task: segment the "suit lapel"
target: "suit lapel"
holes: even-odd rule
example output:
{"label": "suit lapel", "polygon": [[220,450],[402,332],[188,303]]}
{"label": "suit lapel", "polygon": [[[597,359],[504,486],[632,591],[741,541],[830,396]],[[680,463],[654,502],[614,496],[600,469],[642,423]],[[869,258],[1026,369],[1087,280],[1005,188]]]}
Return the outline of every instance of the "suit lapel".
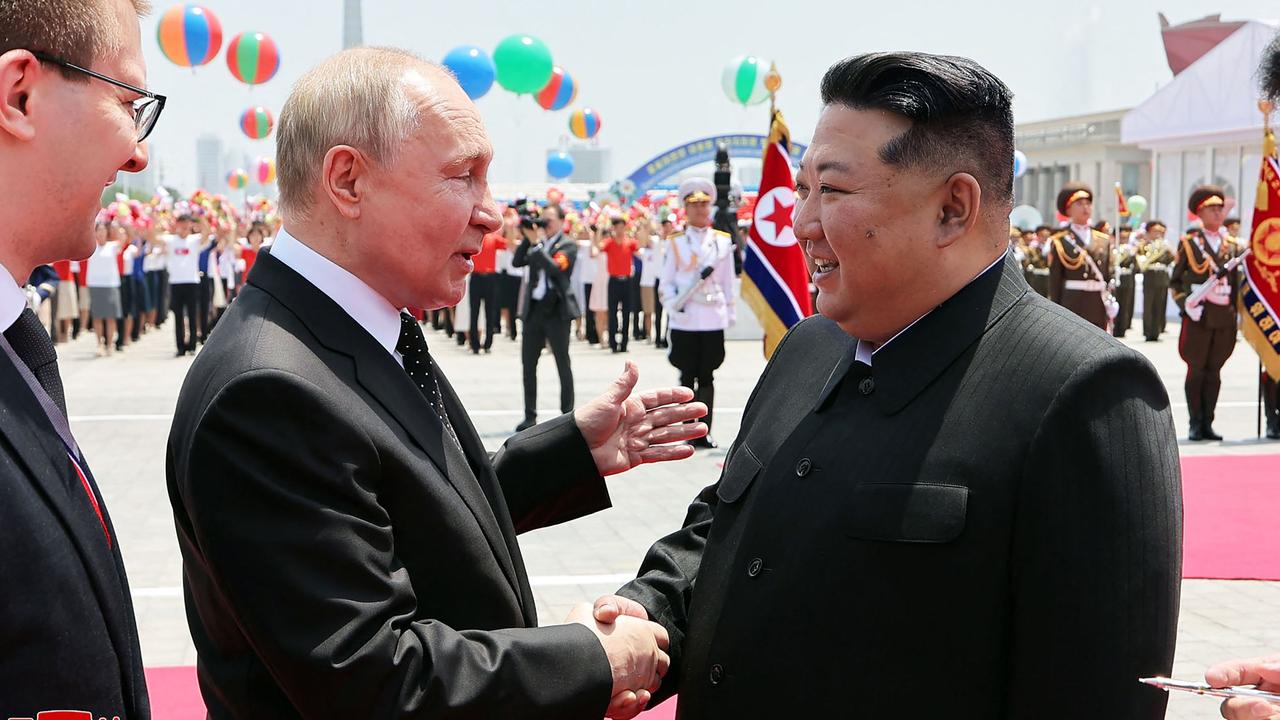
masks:
{"label": "suit lapel", "polygon": [[[519,592],[500,522],[464,454],[448,436],[443,425],[413,382],[390,354],[336,303],[295,271],[264,252],[256,262],[251,283],[270,294],[295,313],[325,347],[353,358],[357,382],[392,415],[419,448],[426,453],[470,509],[518,597]],[[446,409],[461,439],[465,436],[479,442],[466,415],[454,397],[455,405]],[[485,454],[475,466],[486,470],[489,461]],[[443,394],[447,385],[440,376]]]}
{"label": "suit lapel", "polygon": [[[520,600],[523,609],[530,605],[531,598],[525,598],[525,586],[521,581],[524,571],[516,543],[515,531],[510,521],[510,512],[486,450],[477,431],[452,387],[441,371],[437,376],[448,415],[458,437],[461,448],[451,442],[447,444],[459,463],[476,470],[477,485],[485,496],[486,507],[493,521],[482,526],[504,572]],[[497,518],[506,518],[505,523]]]}
{"label": "suit lapel", "polygon": [[[109,547],[100,523],[72,466],[68,453],[41,407],[7,353],[0,352],[0,429],[17,453],[17,460],[26,467],[26,475],[56,514],[70,536],[89,579],[106,623],[106,627],[121,663],[119,670],[127,699],[136,700],[133,670],[135,665],[132,617],[114,530],[107,520],[113,542]],[[84,470],[106,521],[106,509],[86,464]]]}

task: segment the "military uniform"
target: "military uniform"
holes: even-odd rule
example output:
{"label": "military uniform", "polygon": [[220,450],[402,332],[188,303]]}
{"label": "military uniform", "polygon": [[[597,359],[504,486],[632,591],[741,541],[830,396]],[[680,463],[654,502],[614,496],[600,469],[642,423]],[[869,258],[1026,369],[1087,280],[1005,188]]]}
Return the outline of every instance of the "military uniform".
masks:
{"label": "military uniform", "polygon": [[[1240,286],[1240,275],[1238,270],[1219,280],[1213,280],[1214,274],[1230,260],[1244,252],[1244,246],[1222,229],[1217,233],[1195,230],[1181,238],[1170,280],[1173,297],[1182,312],[1182,326],[1178,351],[1188,367],[1185,388],[1190,418],[1190,440],[1222,439],[1213,432],[1212,425],[1221,385],[1221,369],[1234,350],[1237,328],[1236,300]],[[1203,185],[1192,194],[1190,208],[1193,213],[1210,205],[1222,204],[1225,193],[1219,188]],[[1214,290],[1199,304],[1190,308],[1186,304],[1189,295],[1206,282],[1215,282]]]}
{"label": "military uniform", "polygon": [[1145,339],[1149,341],[1156,341],[1164,331],[1166,324],[1167,303],[1171,268],[1176,259],[1174,254],[1169,248],[1164,238],[1159,238],[1145,244],[1137,256],[1137,262],[1143,278],[1144,296],[1143,330]]}
{"label": "military uniform", "polygon": [[1118,241],[1112,259],[1117,279],[1115,294],[1118,305],[1118,313],[1113,324],[1113,336],[1123,338],[1132,324],[1135,307],[1136,284],[1135,280],[1136,258],[1132,245],[1125,241]]}
{"label": "military uniform", "polygon": [[[658,283],[661,302],[667,311],[670,343],[669,360],[680,372],[680,384],[694,391],[695,399],[705,404],[709,410],[703,421],[710,427],[712,422],[714,398],[714,372],[724,361],[724,330],[736,322],[736,304],[734,296],[734,246],[730,234],[710,228],[687,226],[684,232],[672,237]],[[715,186],[703,179],[693,179],[682,184],[679,193],[685,203],[715,201]],[[678,311],[674,306],[678,298],[693,288],[684,305]],[[714,447],[715,443],[709,437],[693,443],[703,447]],[[710,267],[710,274],[704,278],[703,271]]]}
{"label": "military uniform", "polygon": [[[1108,312],[1110,273],[1110,236],[1085,225],[1072,224],[1050,236],[1047,251],[1049,263],[1048,298],[1072,311],[1103,330],[1108,328],[1110,316]],[[1092,191],[1082,184],[1066,185],[1059,193],[1057,203],[1059,213],[1066,215],[1069,207],[1078,200],[1086,199],[1092,201]]]}
{"label": "military uniform", "polygon": [[1262,376],[1264,411],[1266,419],[1266,438],[1271,439],[1280,439],[1280,384],[1264,370]]}
{"label": "military uniform", "polygon": [[1049,261],[1043,246],[1035,244],[1023,244],[1019,254],[1024,273],[1024,278],[1032,289],[1044,297],[1048,297],[1049,275]]}

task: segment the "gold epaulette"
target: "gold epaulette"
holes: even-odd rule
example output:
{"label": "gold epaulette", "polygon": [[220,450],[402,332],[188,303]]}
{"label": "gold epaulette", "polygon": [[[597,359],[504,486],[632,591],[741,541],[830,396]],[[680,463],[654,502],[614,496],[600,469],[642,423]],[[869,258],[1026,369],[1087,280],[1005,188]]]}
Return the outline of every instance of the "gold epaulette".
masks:
{"label": "gold epaulette", "polygon": [[713,229],[713,232],[720,236],[727,237],[732,237],[729,233],[717,229]]}
{"label": "gold epaulette", "polygon": [[1070,230],[1064,228],[1052,234],[1049,239],[1052,240],[1056,240],[1066,236],[1070,233]]}
{"label": "gold epaulette", "polygon": [[1104,232],[1094,229],[1096,230],[1091,230],[1092,236],[1093,239],[1108,242],[1111,240],[1111,236]]}

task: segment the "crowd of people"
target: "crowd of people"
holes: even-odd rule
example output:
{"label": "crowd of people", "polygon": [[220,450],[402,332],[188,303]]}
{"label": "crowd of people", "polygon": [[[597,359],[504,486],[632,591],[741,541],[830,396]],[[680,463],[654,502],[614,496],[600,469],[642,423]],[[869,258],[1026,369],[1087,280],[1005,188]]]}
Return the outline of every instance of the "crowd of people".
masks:
{"label": "crowd of people", "polygon": [[97,355],[104,357],[123,350],[149,332],[162,328],[172,311],[178,357],[192,353],[205,341],[253,266],[260,248],[269,243],[281,224],[272,204],[264,198],[245,203],[245,209],[228,198],[198,191],[188,200],[175,201],[168,194],[145,203],[119,195],[99,212],[94,224],[95,247],[88,259],[62,260],[37,267],[28,283],[28,302],[58,345],[78,338],[82,332],[94,335]]}

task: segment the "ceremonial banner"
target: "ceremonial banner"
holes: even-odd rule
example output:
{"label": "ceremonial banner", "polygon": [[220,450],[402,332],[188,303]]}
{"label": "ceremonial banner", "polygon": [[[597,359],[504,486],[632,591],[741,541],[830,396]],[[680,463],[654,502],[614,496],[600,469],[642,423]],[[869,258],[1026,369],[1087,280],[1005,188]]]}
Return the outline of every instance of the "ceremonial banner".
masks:
{"label": "ceremonial banner", "polygon": [[1240,306],[1243,336],[1257,352],[1266,371],[1274,379],[1280,380],[1280,279],[1280,167],[1278,163],[1274,135],[1268,130],[1265,137],[1261,173],[1252,225],[1253,229],[1250,246],[1252,253],[1245,263],[1245,281],[1241,289]]}
{"label": "ceremonial banner", "polygon": [[792,222],[795,202],[795,184],[788,157],[790,150],[789,132],[780,112],[776,112],[772,120],[770,134],[764,148],[762,174],[743,264],[742,297],[754,312],[765,332],[764,355],[769,358],[786,331],[801,320],[813,314],[809,285],[809,274],[805,258],[794,234]]}

